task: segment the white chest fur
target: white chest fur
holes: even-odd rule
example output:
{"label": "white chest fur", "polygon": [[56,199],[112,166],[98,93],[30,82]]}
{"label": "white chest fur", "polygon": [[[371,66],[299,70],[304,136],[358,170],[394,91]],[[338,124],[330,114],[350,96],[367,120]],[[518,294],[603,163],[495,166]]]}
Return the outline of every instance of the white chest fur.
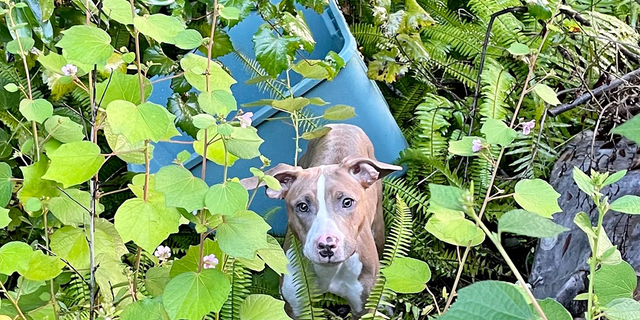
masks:
{"label": "white chest fur", "polygon": [[[344,298],[348,301],[354,312],[359,312],[363,310],[363,304],[361,298],[363,290],[362,284],[358,279],[362,270],[362,263],[359,258],[359,254],[356,253],[342,263],[334,265],[325,265],[313,264],[313,270],[316,274],[316,280],[318,288],[322,293],[330,292]],[[299,287],[294,281],[294,274],[297,274],[299,270],[295,270],[289,263],[288,268],[289,274],[284,276],[283,283],[281,291],[284,298],[292,308],[295,315],[298,316],[300,309],[300,303],[296,298],[296,293]],[[288,259],[291,259],[292,250],[290,248],[287,252]]]}

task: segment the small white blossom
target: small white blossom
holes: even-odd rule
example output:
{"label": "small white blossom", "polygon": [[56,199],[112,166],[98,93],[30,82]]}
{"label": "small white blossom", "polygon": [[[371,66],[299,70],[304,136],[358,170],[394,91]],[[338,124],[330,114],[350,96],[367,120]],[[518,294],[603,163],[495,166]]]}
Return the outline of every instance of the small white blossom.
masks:
{"label": "small white blossom", "polygon": [[76,66],[72,64],[67,64],[61,68],[62,73],[66,76],[74,76],[77,74],[78,70]]}
{"label": "small white blossom", "polygon": [[479,139],[474,139],[472,142],[472,151],[475,152],[479,152],[482,148],[482,141]]}
{"label": "small white blossom", "polygon": [[522,123],[521,125],[523,130],[523,134],[526,135],[528,135],[535,126],[536,125],[535,120],[530,120],[530,121]]}
{"label": "small white blossom", "polygon": [[219,262],[215,254],[211,254],[204,257],[203,258],[203,266],[205,269],[209,269],[214,268],[218,265]]}
{"label": "small white blossom", "polygon": [[160,245],[156,250],[154,254],[161,262],[163,262],[167,260],[171,257],[171,250],[168,246],[164,246]]}
{"label": "small white blossom", "polygon": [[242,115],[238,116],[238,119],[242,128],[247,128],[245,127],[251,126],[252,122],[253,113],[251,112],[245,112],[247,113],[242,113]]}

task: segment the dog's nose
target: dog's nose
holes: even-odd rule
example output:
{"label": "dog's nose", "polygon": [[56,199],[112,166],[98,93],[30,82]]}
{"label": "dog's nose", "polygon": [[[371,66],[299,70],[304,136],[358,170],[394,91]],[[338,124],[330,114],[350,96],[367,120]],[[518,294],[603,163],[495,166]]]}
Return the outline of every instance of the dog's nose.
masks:
{"label": "dog's nose", "polygon": [[333,250],[337,247],[339,241],[337,237],[330,235],[322,235],[324,236],[320,236],[318,240],[318,244],[319,254],[324,258],[328,257],[332,257],[334,254]]}

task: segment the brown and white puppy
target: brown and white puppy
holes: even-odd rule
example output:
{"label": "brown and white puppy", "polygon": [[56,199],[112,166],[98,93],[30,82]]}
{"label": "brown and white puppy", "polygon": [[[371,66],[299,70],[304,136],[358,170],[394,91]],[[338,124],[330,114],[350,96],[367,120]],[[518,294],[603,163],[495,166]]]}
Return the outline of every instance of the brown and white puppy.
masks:
{"label": "brown and white puppy", "polygon": [[[384,243],[384,226],[382,202],[382,185],[380,179],[392,172],[403,169],[398,166],[377,162],[372,143],[361,129],[353,125],[335,124],[329,126],[332,130],[323,137],[310,141],[306,152],[300,159],[301,168],[285,164],[279,164],[266,172],[281,182],[281,190],[266,189],[268,197],[284,199],[286,203],[289,232],[302,244],[304,257],[310,261],[316,274],[317,286],[322,292],[330,292],[346,299],[349,303],[355,319],[359,319],[366,311],[363,307],[378,275],[379,259]],[[291,317],[297,318],[302,307],[296,299],[297,286],[292,276],[296,272],[290,264],[288,268],[289,273],[281,278],[281,292],[286,302],[286,309]],[[285,239],[285,251],[291,259],[290,239]],[[248,187],[255,187],[255,180],[244,179],[243,184]]]}

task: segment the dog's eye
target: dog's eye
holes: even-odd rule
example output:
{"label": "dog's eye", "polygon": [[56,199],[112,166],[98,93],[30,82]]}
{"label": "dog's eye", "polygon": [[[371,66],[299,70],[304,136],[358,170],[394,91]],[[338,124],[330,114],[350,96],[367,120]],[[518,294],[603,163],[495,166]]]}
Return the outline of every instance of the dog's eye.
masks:
{"label": "dog's eye", "polygon": [[297,204],[297,207],[298,211],[303,212],[308,212],[309,210],[309,208],[307,204],[305,203],[301,203]]}
{"label": "dog's eye", "polygon": [[350,198],[345,198],[344,200],[343,198],[342,204],[343,208],[348,208],[352,207],[354,200]]}

